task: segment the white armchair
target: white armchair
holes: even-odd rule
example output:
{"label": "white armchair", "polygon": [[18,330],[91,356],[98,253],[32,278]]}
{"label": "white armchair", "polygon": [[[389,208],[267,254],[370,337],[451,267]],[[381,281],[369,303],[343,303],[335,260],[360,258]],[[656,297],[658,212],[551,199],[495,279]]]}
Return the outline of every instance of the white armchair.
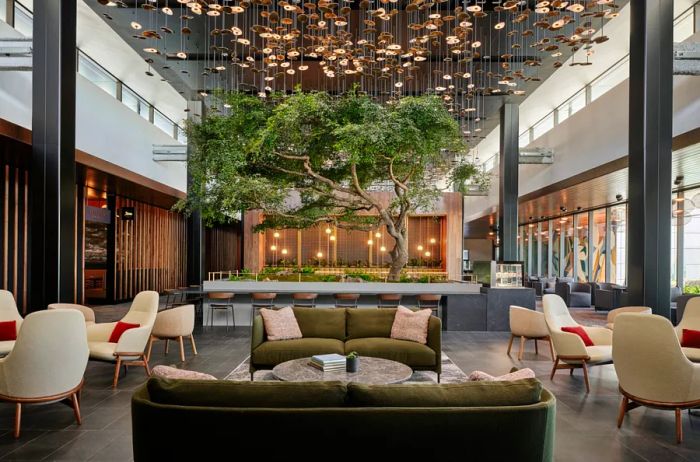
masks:
{"label": "white armchair", "polygon": [[[612,331],[606,328],[581,326],[572,318],[562,298],[557,295],[548,294],[543,296],[544,313],[549,333],[556,355],[553,368],[549,380],[553,380],[555,373],[558,369],[569,369],[572,375],[574,369],[579,368],[583,369],[586,391],[590,393],[590,387],[588,375],[588,365],[606,364],[612,362]],[[582,327],[595,345],[586,347],[581,337],[576,334],[562,331],[561,327]]]}
{"label": "white armchair", "polygon": [[614,328],[614,323],[617,316],[623,313],[633,313],[648,314],[652,314],[652,309],[648,307],[640,306],[627,306],[610,310],[607,315],[606,328],[613,330]]}
{"label": "white armchair", "polygon": [[[0,322],[11,321],[16,321],[16,329],[18,335],[23,319],[18,310],[12,293],[6,290],[0,290]],[[12,350],[15,345],[15,340],[6,340],[4,341],[0,341],[0,356],[6,355]]]}
{"label": "white armchair", "polygon": [[179,340],[180,356],[181,361],[185,362],[184,342],[183,337],[189,337],[194,354],[197,355],[196,347],[193,335],[195,317],[194,306],[193,304],[179,306],[161,311],[157,314],[150,340],[148,347],[147,359],[150,359],[153,344],[155,340],[161,339],[165,341],[165,354],[168,353],[169,340]]}
{"label": "white armchair", "polygon": [[538,340],[543,340],[548,342],[552,359],[554,361],[554,354],[549,336],[549,332],[543,314],[534,310],[522,307],[511,305],[509,312],[509,319],[511,336],[506,354],[510,355],[513,341],[516,337],[520,337],[520,347],[518,353],[518,360],[522,360],[526,340],[534,340],[535,346],[535,353],[538,354]]}
{"label": "white armchair", "polygon": [[613,337],[613,358],[619,382],[619,389],[623,396],[618,417],[618,428],[622,426],[626,412],[640,406],[646,406],[664,409],[673,409],[675,413],[677,442],[681,443],[683,438],[681,410],[694,408],[700,406],[700,364],[695,364],[689,360],[681,349],[679,341],[669,320],[660,316],[629,313],[624,313],[617,317]]}
{"label": "white armchair", "polygon": [[126,330],[115,344],[108,341],[117,323],[100,323],[87,326],[87,335],[90,352],[90,359],[101,361],[116,362],[113,381],[113,388],[117,387],[121,366],[141,366],[145,368],[147,375],[150,375],[150,370],[145,352],[157,314],[159,302],[159,294],[154,291],[144,291],[137,294],[133,301],[129,311],[120,322],[139,324],[139,327]]}
{"label": "white armchair", "polygon": [[[688,300],[681,320],[675,329],[679,341],[682,341],[682,335],[683,329],[687,329],[700,331],[700,297],[695,297]],[[695,348],[683,347],[682,350],[689,360],[693,362],[700,362],[700,348]]]}
{"label": "white armchair", "polygon": [[70,398],[77,423],[81,423],[78,395],[83,384],[83,378],[89,355],[84,319],[81,314],[74,310],[56,310],[32,313],[25,320],[14,347],[7,357],[0,359],[0,400],[15,403],[16,408],[15,413],[14,436],[18,438],[20,434],[21,411],[23,403],[48,403]]}
{"label": "white armchair", "polygon": [[68,303],[54,303],[48,305],[48,310],[57,309],[72,309],[81,312],[84,317],[86,325],[95,324],[95,314],[93,309],[83,305]]}

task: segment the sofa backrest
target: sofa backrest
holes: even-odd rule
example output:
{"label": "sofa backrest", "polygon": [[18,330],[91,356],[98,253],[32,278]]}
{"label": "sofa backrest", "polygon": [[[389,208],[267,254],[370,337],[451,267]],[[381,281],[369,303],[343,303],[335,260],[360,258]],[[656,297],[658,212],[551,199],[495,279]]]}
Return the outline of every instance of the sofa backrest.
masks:
{"label": "sofa backrest", "polygon": [[386,338],[390,337],[393,324],[396,312],[396,309],[391,308],[363,309],[351,309],[346,309],[346,331],[348,340],[359,338],[380,337]]}
{"label": "sofa backrest", "polygon": [[346,337],[346,316],[345,309],[333,308],[315,308],[293,307],[295,317],[304,338],[323,338],[336,339],[344,341]]}

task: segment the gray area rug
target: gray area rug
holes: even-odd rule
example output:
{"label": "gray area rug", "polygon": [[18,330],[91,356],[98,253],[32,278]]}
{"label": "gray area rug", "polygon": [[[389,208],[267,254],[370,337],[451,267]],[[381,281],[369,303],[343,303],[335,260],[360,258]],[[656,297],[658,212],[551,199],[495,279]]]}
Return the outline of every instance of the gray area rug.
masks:
{"label": "gray area rug", "polygon": [[[469,377],[443,352],[442,355],[442,364],[441,383],[454,383],[467,382]],[[249,366],[249,357],[242,362],[235,369],[224,378],[224,380],[237,381],[250,381]],[[413,375],[406,383],[437,383],[437,378],[436,373],[429,371],[414,371]],[[254,373],[253,381],[278,381],[273,375],[271,370],[259,370]]]}

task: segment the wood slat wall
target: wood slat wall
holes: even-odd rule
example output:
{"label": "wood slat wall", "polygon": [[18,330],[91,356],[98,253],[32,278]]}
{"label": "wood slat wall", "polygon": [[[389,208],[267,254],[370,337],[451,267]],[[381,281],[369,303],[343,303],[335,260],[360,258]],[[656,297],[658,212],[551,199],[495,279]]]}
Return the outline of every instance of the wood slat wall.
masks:
{"label": "wood slat wall", "polygon": [[205,228],[205,241],[206,245],[205,262],[206,272],[237,270],[242,268],[242,235],[240,223],[233,225],[218,225],[212,228]]}
{"label": "wood slat wall", "polygon": [[[114,288],[115,299],[122,300],[133,298],[138,292],[145,290],[155,290],[159,292],[186,284],[186,221],[183,215],[158,207],[117,196],[116,201],[117,216],[116,221]],[[124,221],[119,217],[122,207],[135,207],[135,216],[133,221]]]}
{"label": "wood slat wall", "polygon": [[28,209],[29,187],[29,173],[27,169],[15,166],[5,162],[0,162],[0,287],[13,293],[18,307],[23,314],[27,313],[28,235]]}

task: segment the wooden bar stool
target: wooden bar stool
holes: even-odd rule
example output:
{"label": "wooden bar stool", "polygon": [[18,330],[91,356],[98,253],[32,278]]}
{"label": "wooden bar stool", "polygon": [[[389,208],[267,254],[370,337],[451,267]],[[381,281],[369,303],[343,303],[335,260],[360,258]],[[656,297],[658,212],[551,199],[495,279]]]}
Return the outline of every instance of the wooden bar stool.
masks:
{"label": "wooden bar stool", "polygon": [[303,307],[314,308],[316,305],[316,299],[319,295],[315,293],[295,293],[292,295],[293,303],[293,307]]}
{"label": "wooden bar stool", "polygon": [[[236,327],[234,306],[233,301],[235,294],[231,292],[211,292],[206,295],[210,301],[210,313],[209,317],[210,323],[210,327],[213,327],[214,314],[216,311],[223,310],[226,318],[226,329],[228,332],[228,310],[231,310],[232,323],[234,328]],[[213,302],[210,300],[216,300]]]}
{"label": "wooden bar stool", "polygon": [[358,301],[361,294],[353,293],[339,293],[334,295],[336,308],[358,308]]}
{"label": "wooden bar stool", "polygon": [[421,294],[417,296],[418,305],[419,309],[431,309],[434,315],[441,319],[440,304],[442,295],[438,294]]}
{"label": "wooden bar stool", "polygon": [[378,308],[397,308],[400,304],[402,296],[401,294],[378,294]]}
{"label": "wooden bar stool", "polygon": [[266,308],[271,309],[275,308],[274,302],[276,298],[277,294],[275,293],[251,293],[251,323],[255,317],[256,309]]}

